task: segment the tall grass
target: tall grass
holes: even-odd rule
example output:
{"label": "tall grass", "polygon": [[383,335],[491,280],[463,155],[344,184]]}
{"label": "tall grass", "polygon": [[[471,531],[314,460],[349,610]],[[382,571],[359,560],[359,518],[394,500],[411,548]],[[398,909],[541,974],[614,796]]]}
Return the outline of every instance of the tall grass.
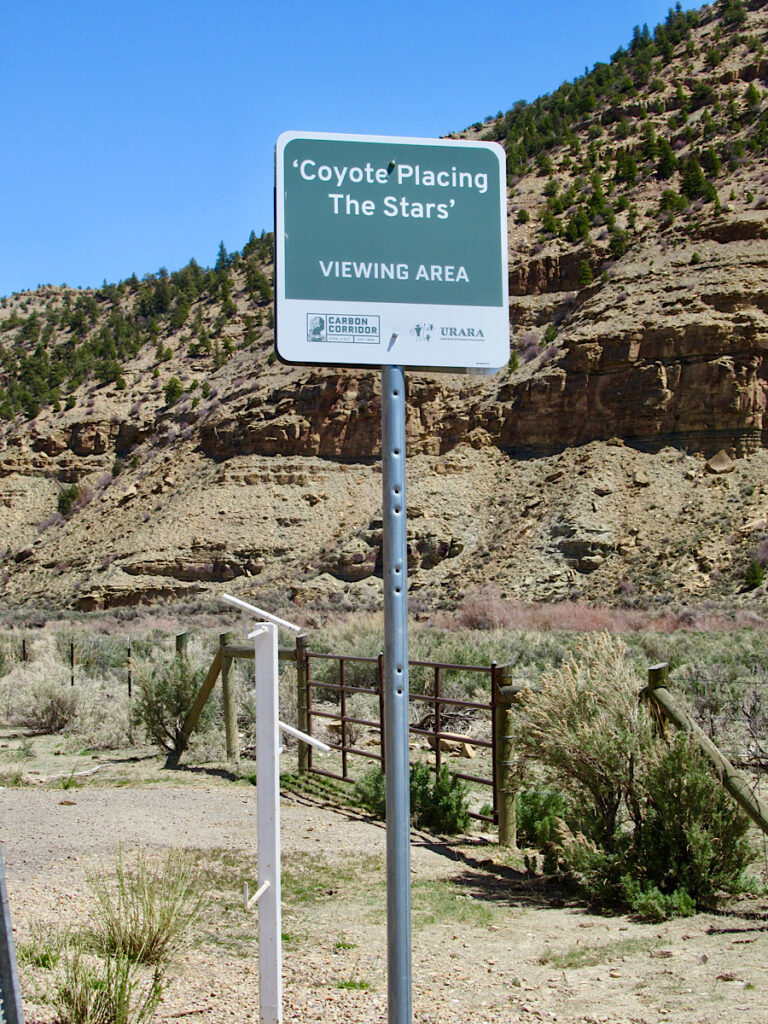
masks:
{"label": "tall grass", "polygon": [[149,864],[145,852],[139,851],[132,865],[128,865],[121,849],[115,862],[114,881],[108,881],[101,872],[89,871],[86,876],[94,901],[92,916],[92,933],[97,945],[110,955],[125,956],[134,961],[149,964],[163,964],[172,958],[184,944],[191,928],[199,918],[203,907],[203,897],[198,870],[180,850],[170,850],[159,863]]}
{"label": "tall grass", "polygon": [[56,985],[53,1000],[59,1024],[149,1024],[162,994],[162,979],[159,969],[155,969],[148,979],[142,981],[135,963],[124,952],[99,960],[87,959],[81,945],[75,942],[65,955],[63,973]]}

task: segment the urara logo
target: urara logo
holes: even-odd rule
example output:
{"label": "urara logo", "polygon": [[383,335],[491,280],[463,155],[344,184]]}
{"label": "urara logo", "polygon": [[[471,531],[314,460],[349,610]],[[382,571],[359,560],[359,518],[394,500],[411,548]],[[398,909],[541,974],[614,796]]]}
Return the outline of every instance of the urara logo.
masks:
{"label": "urara logo", "polygon": [[458,339],[473,338],[485,338],[482,329],[468,328],[441,327],[441,337],[446,338],[454,338]]}
{"label": "urara logo", "polygon": [[411,328],[410,333],[420,340],[428,342],[430,341],[434,330],[434,324],[420,323],[415,325]]}

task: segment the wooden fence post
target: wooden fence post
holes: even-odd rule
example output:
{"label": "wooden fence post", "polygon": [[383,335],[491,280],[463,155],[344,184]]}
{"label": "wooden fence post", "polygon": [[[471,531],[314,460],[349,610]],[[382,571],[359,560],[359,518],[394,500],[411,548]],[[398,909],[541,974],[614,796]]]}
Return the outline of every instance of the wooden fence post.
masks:
{"label": "wooden fence post", "polygon": [[749,782],[730,762],[685,711],[677,707],[668,688],[669,676],[668,665],[663,663],[649,668],[647,694],[653,705],[661,709],[666,717],[681,731],[690,734],[714,768],[722,785],[763,832],[768,834],[768,805],[752,793]]}
{"label": "wooden fence post", "polygon": [[132,649],[131,638],[129,635],[127,642],[127,686],[129,699],[132,698]]}
{"label": "wooden fence post", "polygon": [[73,688],[75,684],[75,660],[74,641],[70,640],[70,684]]}
{"label": "wooden fence post", "polygon": [[169,756],[167,762],[169,766],[175,764],[188,745],[189,738],[197,725],[203,708],[220,674],[222,661],[221,648],[218,648],[215,656],[207,675],[200,688],[182,726],[181,733],[177,741],[176,748]]}
{"label": "wooden fence post", "polygon": [[[297,680],[297,728],[304,733],[308,733],[308,694],[306,665],[307,635],[301,634],[296,637],[295,645]],[[304,773],[308,771],[310,766],[310,747],[306,742],[298,740],[298,765],[299,771]]]}
{"label": "wooden fence post", "polygon": [[182,657],[187,657],[188,632],[182,632],[184,633],[177,634],[175,638],[175,648],[176,654]]}
{"label": "wooden fence post", "polygon": [[498,840],[500,846],[516,848],[516,785],[512,775],[512,767],[514,751],[511,705],[512,701],[502,690],[501,686],[494,685],[493,702],[494,706],[493,715],[494,743],[496,758],[494,773],[495,802],[498,810]]}
{"label": "wooden fence post", "polygon": [[231,655],[227,655],[226,650],[227,645],[232,643],[233,635],[230,631],[220,634],[222,690],[226,743],[226,751],[227,761],[238,762],[240,754],[239,747],[239,736],[237,724],[236,685],[234,677],[231,673],[233,659]]}

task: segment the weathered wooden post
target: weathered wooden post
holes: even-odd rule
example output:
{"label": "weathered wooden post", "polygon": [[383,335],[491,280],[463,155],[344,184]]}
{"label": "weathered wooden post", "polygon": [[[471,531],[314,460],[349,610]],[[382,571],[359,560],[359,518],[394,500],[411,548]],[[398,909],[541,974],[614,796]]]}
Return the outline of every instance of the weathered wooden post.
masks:
{"label": "weathered wooden post", "polygon": [[70,642],[70,650],[69,654],[70,666],[70,684],[73,688],[75,684],[75,659],[74,642],[72,639]]}
{"label": "weathered wooden post", "polygon": [[222,659],[221,648],[219,647],[207,675],[200,688],[182,726],[181,734],[177,742],[176,749],[170,754],[167,762],[169,766],[177,763],[180,756],[186,750],[190,737],[198,722],[203,708],[220,674]]}
{"label": "weathered wooden post", "polygon": [[129,700],[132,698],[132,645],[130,635],[127,640],[127,687]]}
{"label": "weathered wooden post", "polygon": [[[309,734],[308,719],[308,694],[306,665],[307,637],[304,633],[296,637],[295,646],[297,681],[297,725],[300,732]],[[310,746],[304,740],[298,740],[298,767],[300,772],[305,773],[309,771],[310,765]]]}
{"label": "weathered wooden post", "polygon": [[234,677],[231,672],[233,657],[226,653],[226,647],[233,642],[233,635],[230,631],[220,634],[222,694],[226,743],[226,752],[227,760],[231,762],[238,762],[240,754],[239,749],[239,734],[237,724],[236,685]]}
{"label": "weathered wooden post", "polygon": [[500,846],[516,848],[516,785],[512,772],[514,751],[513,726],[511,707],[513,698],[510,687],[501,687],[500,682],[505,678],[502,671],[494,672],[493,712],[494,746],[496,759],[494,767],[494,784],[498,817],[498,840]]}
{"label": "weathered wooden post", "polygon": [[184,632],[183,633],[177,634],[175,640],[175,650],[177,655],[181,657],[187,657],[188,632]]}
{"label": "weathered wooden post", "polygon": [[730,762],[685,711],[677,707],[668,688],[669,678],[668,664],[662,663],[649,668],[647,695],[653,704],[660,708],[672,724],[681,731],[690,734],[714,768],[722,785],[763,832],[768,834],[768,806],[758,797],[753,794],[749,782]]}

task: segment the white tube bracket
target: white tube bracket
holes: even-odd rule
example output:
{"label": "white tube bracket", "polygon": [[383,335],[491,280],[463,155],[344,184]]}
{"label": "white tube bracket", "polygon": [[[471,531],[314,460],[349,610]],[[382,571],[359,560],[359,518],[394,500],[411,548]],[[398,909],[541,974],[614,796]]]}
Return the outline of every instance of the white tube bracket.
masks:
{"label": "white tube bracket", "polygon": [[319,740],[279,720],[278,724],[281,730],[297,739],[301,740],[307,743],[321,751],[327,753],[332,749],[326,744]]}

